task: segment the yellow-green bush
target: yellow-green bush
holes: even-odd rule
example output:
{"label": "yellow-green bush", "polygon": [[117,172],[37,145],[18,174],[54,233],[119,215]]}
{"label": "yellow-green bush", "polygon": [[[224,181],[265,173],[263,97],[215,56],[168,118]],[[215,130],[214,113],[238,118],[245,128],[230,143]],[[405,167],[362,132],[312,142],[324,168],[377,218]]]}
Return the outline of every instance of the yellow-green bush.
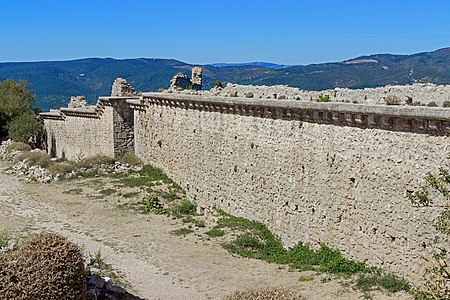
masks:
{"label": "yellow-green bush", "polygon": [[21,151],[21,152],[25,151],[29,151],[31,150],[31,146],[28,144],[21,142],[13,142],[13,143],[9,145],[6,149],[7,152],[9,153],[13,151]]}
{"label": "yellow-green bush", "polygon": [[70,300],[86,300],[86,283],[83,256],[78,246],[59,235],[54,233],[41,233],[29,237],[18,250],[11,252],[0,254],[0,293],[2,299],[19,300],[57,300],[61,299]]}
{"label": "yellow-green bush", "polygon": [[49,155],[47,153],[40,151],[31,151],[27,152],[24,152],[20,154],[16,157],[16,161],[20,161],[27,160],[28,165],[31,166],[35,165],[39,166],[44,167],[44,168],[49,166],[51,160]]}

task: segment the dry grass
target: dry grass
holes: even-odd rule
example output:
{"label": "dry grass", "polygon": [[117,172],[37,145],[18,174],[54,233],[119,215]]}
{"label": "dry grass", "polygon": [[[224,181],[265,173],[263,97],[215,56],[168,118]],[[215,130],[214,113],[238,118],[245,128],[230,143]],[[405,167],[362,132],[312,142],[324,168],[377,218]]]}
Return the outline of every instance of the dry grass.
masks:
{"label": "dry grass", "polygon": [[50,157],[47,153],[40,151],[27,151],[29,152],[24,152],[20,154],[16,157],[16,161],[22,161],[26,160],[28,165],[31,166],[36,166],[34,165],[40,166],[45,168],[49,166],[51,161]]}
{"label": "dry grass", "polygon": [[237,291],[230,295],[225,297],[224,300],[302,300],[306,299],[296,292],[292,290],[284,288],[261,288],[257,289],[252,289],[245,291]]}

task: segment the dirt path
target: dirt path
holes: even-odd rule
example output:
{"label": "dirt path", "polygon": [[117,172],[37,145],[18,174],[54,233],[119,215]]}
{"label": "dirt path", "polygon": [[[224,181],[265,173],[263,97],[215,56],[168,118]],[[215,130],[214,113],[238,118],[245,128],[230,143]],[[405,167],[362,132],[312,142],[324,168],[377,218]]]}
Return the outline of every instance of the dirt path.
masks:
{"label": "dirt path", "polygon": [[[82,181],[46,184],[26,183],[11,175],[5,174],[5,165],[0,160],[0,230],[6,229],[14,236],[24,236],[29,233],[44,230],[50,230],[60,233],[84,247],[86,252],[93,253],[100,250],[106,262],[112,265],[132,286],[128,289],[135,294],[146,299],[220,299],[234,291],[248,288],[268,286],[283,286],[297,289],[307,299],[362,299],[363,294],[339,283],[339,280],[322,280],[328,275],[315,275],[312,281],[300,282],[298,276],[312,273],[291,272],[288,268],[260,261],[233,256],[223,249],[217,241],[207,239],[196,233],[185,236],[175,236],[169,232],[181,227],[181,221],[171,219],[165,216],[140,214],[132,210],[121,207],[120,197],[112,196],[101,198],[83,194],[68,194],[67,190],[87,188],[87,183]],[[376,292],[373,299],[412,299],[404,294],[388,295]]]}

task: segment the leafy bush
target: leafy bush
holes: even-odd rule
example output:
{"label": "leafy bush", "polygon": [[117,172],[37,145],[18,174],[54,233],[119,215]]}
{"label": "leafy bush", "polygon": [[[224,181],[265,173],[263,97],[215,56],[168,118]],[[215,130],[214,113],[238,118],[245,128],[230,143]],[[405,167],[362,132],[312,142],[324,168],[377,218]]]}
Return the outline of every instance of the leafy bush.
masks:
{"label": "leafy bush", "polygon": [[386,105],[400,105],[400,98],[394,95],[389,95],[391,96],[386,96],[384,99]]}
{"label": "leafy bush", "polygon": [[17,117],[12,119],[7,125],[8,131],[8,136],[13,140],[18,142],[29,143],[37,144],[40,139],[43,132],[43,125],[38,119],[34,112],[26,112],[21,115]]}
{"label": "leafy bush", "polygon": [[215,81],[214,79],[215,86],[219,88],[223,88],[223,85],[221,81],[216,79]]}
{"label": "leafy bush", "polygon": [[166,212],[164,208],[156,195],[150,195],[148,198],[143,200],[140,205],[140,211],[144,213],[163,214]]}
{"label": "leafy bush", "polygon": [[15,299],[19,300],[34,299],[38,300],[51,299],[86,300],[86,282],[83,256],[78,246],[61,236],[54,233],[41,233],[29,237],[18,250],[11,252],[0,254],[0,295],[5,299]]}
{"label": "leafy bush", "polygon": [[317,100],[316,98],[316,102],[331,102],[330,97],[329,95],[324,95],[320,94],[318,98]]}
{"label": "leafy bush", "polygon": [[231,97],[238,97],[238,93],[239,92],[235,91],[231,93],[230,96]]}
{"label": "leafy bush", "polygon": [[27,81],[20,81],[16,83],[15,80],[7,79],[0,83],[0,137],[7,135],[7,125],[14,119],[24,114],[32,111],[32,106],[34,102],[34,97],[31,91],[27,89]]}
{"label": "leafy bush", "polygon": [[16,161],[26,161],[29,166],[39,166],[45,168],[49,166],[51,161],[50,156],[46,153],[42,151],[27,151],[29,152],[24,152],[20,154],[16,157]]}
{"label": "leafy bush", "polygon": [[294,291],[284,288],[259,288],[257,289],[252,289],[245,291],[237,291],[230,295],[225,297],[224,300],[256,300],[254,299],[263,300],[301,300],[305,299],[301,295]]}
{"label": "leafy bush", "polygon": [[446,108],[450,107],[450,101],[444,101],[442,107]]}
{"label": "leafy bush", "polygon": [[186,216],[191,216],[196,214],[196,212],[197,206],[194,204],[188,201],[184,201],[179,204],[169,209],[169,213],[175,217],[178,218],[182,218]]}
{"label": "leafy bush", "polygon": [[434,101],[432,101],[428,103],[427,106],[430,107],[438,107],[437,103]]}

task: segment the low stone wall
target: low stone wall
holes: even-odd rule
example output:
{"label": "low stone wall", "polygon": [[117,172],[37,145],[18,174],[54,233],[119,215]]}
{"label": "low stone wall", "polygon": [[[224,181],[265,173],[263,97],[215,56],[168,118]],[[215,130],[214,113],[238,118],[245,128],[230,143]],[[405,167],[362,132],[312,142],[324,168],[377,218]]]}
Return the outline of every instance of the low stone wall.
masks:
{"label": "low stone wall", "polygon": [[443,208],[416,208],[406,198],[406,191],[419,189],[427,172],[437,172],[438,168],[445,165],[447,155],[450,151],[449,128],[449,110],[412,107],[367,106],[336,103],[317,103],[293,101],[277,101],[148,93],[142,99],[128,101],[135,111],[135,151],[140,158],[163,169],[187,190],[188,195],[195,199],[200,206],[222,208],[229,213],[264,222],[290,247],[301,241],[316,246],[323,243],[340,250],[346,257],[360,260],[407,277],[416,282],[420,280],[424,272],[422,256],[430,256],[430,249],[425,247],[437,233],[432,224]]}

